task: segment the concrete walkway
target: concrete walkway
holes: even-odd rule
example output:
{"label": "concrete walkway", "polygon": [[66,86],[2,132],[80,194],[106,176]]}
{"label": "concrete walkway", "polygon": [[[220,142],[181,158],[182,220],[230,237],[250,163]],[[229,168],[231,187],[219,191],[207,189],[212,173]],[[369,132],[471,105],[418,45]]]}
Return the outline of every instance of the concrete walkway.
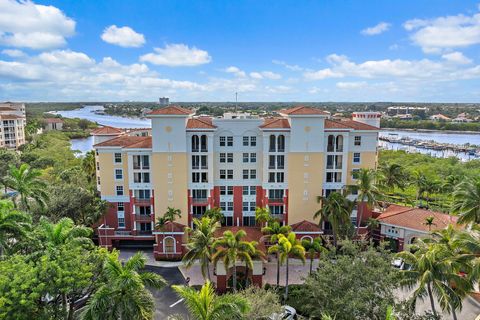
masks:
{"label": "concrete walkway", "polygon": [[127,260],[131,257],[138,252],[143,252],[147,259],[146,265],[150,266],[161,267],[167,267],[165,268],[174,267],[178,267],[182,265],[182,261],[157,261],[154,259],[153,252],[150,250],[134,249],[119,249],[120,253],[119,258],[123,261]]}

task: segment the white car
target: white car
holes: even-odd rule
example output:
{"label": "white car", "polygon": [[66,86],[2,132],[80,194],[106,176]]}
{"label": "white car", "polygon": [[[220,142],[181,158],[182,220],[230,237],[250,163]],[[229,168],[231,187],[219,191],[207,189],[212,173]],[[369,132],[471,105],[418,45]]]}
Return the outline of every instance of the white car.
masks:
{"label": "white car", "polygon": [[282,306],[283,310],[281,314],[273,314],[268,318],[271,320],[294,320],[296,317],[296,311],[293,307],[285,305],[286,306]]}

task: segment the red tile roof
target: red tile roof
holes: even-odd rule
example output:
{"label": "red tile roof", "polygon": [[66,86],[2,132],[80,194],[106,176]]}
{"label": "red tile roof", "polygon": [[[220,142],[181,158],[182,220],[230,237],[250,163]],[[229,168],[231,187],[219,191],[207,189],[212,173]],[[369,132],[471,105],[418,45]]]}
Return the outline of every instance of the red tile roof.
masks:
{"label": "red tile roof", "polygon": [[94,135],[117,135],[122,133],[125,132],[121,129],[109,126],[104,126],[95,129],[91,132],[93,136]]}
{"label": "red tile roof", "polygon": [[317,232],[321,231],[320,227],[316,224],[305,220],[302,221],[291,225],[291,227],[293,232]]}
{"label": "red tile roof", "polygon": [[17,111],[17,109],[10,107],[8,107],[0,106],[0,111]]}
{"label": "red tile roof", "polygon": [[169,106],[162,108],[154,110],[147,115],[189,115],[193,113],[189,110],[178,106],[171,105],[173,106]]}
{"label": "red tile roof", "polygon": [[188,120],[186,128],[189,129],[214,129],[217,127],[216,126],[212,124],[212,119],[208,117],[198,117],[200,118],[196,118],[188,119]]}
{"label": "red tile roof", "polygon": [[304,106],[298,106],[296,107],[284,110],[280,110],[279,113],[283,114],[292,115],[329,115],[329,113],[318,109],[316,108]]}
{"label": "red tile roof", "polygon": [[290,124],[288,120],[289,119],[281,118],[266,118],[265,117],[264,122],[260,127],[260,128],[271,129],[290,129]]}
{"label": "red tile roof", "polygon": [[24,119],[24,117],[12,114],[0,114],[0,119],[7,120]]}
{"label": "red tile roof", "polygon": [[345,124],[340,122],[341,121],[336,121],[328,119],[326,119],[325,122],[325,129],[350,129],[352,128]]}
{"label": "red tile roof", "polygon": [[378,131],[379,129],[380,128],[363,123],[349,119],[341,119],[342,123],[347,125],[356,130],[374,130]]}
{"label": "red tile roof", "polygon": [[167,234],[170,232],[184,232],[184,230],[186,227],[186,226],[180,223],[168,221],[169,222],[166,222],[164,226],[161,228],[159,230],[166,233]]}
{"label": "red tile roof", "polygon": [[63,123],[64,121],[62,119],[58,118],[47,118],[44,120],[48,123]]}
{"label": "red tile roof", "polygon": [[446,228],[449,224],[456,224],[458,219],[457,217],[442,213],[424,209],[407,207],[396,205],[390,205],[387,209],[378,216],[379,222],[401,227],[422,231],[427,232],[429,231],[428,226],[425,225],[425,219],[432,216],[434,217],[432,230],[438,230]]}
{"label": "red tile roof", "polygon": [[93,147],[113,147],[134,148],[151,148],[151,137],[133,136],[123,135],[97,144]]}

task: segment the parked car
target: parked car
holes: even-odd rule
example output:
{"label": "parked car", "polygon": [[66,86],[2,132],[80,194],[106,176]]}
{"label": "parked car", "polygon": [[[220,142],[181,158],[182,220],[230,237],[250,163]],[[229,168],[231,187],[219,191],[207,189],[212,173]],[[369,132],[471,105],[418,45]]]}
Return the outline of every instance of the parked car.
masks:
{"label": "parked car", "polygon": [[282,306],[283,310],[282,313],[278,314],[272,314],[269,318],[269,320],[292,320],[296,319],[296,315],[297,315],[296,311],[293,307],[285,305],[286,306]]}

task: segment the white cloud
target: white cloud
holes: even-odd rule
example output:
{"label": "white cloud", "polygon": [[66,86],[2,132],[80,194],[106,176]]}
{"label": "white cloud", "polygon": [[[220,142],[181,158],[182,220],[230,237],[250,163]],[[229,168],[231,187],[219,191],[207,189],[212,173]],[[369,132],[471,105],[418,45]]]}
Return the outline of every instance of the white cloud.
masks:
{"label": "white cloud", "polygon": [[26,55],[23,51],[16,49],[5,49],[0,52],[3,54],[14,58],[18,58],[26,56]]}
{"label": "white cloud", "polygon": [[463,64],[467,64],[472,63],[472,60],[467,57],[460,52],[456,51],[456,52],[447,53],[442,55],[442,59],[443,58],[448,61],[454,63]]}
{"label": "white cloud", "polygon": [[96,62],[84,53],[67,50],[55,50],[57,51],[47,52],[41,53],[37,58],[40,62],[46,65],[50,65],[65,66],[71,68],[76,68],[93,65]]}
{"label": "white cloud", "polygon": [[367,86],[367,82],[363,81],[359,82],[338,82],[336,83],[336,87],[340,89],[356,89],[363,88]]}
{"label": "white cloud", "polygon": [[145,42],[144,35],[136,32],[131,28],[127,26],[122,27],[118,27],[115,25],[111,25],[105,29],[101,37],[105,42],[123,47],[141,47]]}
{"label": "white cloud", "polygon": [[254,79],[263,79],[278,80],[282,78],[283,77],[279,74],[269,71],[264,71],[260,72],[252,72],[248,75]]}
{"label": "white cloud", "polygon": [[1,0],[0,3],[0,44],[13,47],[25,47],[35,49],[42,49],[58,47],[62,46],[66,44],[66,38],[73,36],[75,32],[75,21],[68,17],[60,10],[53,6],[37,5],[30,1]]}
{"label": "white cloud", "polygon": [[209,63],[212,59],[208,52],[194,47],[189,47],[183,44],[167,44],[165,48],[156,48],[153,50],[157,53],[149,53],[141,56],[140,61],[144,62],[148,62],[157,65],[163,65],[172,67],[183,66],[195,66]]}
{"label": "white cloud", "polygon": [[337,78],[345,76],[342,73],[334,71],[333,70],[329,68],[325,68],[317,71],[309,71],[304,73],[304,77],[308,80],[322,80],[328,78]]}
{"label": "white cloud", "polygon": [[381,22],[376,25],[372,27],[367,28],[362,30],[361,33],[368,36],[377,35],[382,33],[388,31],[391,25],[390,23],[382,22]]}
{"label": "white cloud", "polygon": [[297,65],[292,65],[280,60],[272,60],[272,63],[275,64],[283,66],[288,69],[292,71],[300,71],[304,70],[303,68]]}
{"label": "white cloud", "polygon": [[421,47],[424,52],[429,53],[439,53],[446,49],[465,47],[480,43],[480,12],[471,16],[461,15],[440,17],[432,19],[415,19],[409,20],[404,23],[404,28],[408,31],[412,32],[410,36],[413,43]]}
{"label": "white cloud", "polygon": [[233,66],[231,66],[226,68],[223,70],[227,73],[230,73],[236,75],[234,76],[242,78],[246,77],[246,73],[242,70],[237,67]]}

